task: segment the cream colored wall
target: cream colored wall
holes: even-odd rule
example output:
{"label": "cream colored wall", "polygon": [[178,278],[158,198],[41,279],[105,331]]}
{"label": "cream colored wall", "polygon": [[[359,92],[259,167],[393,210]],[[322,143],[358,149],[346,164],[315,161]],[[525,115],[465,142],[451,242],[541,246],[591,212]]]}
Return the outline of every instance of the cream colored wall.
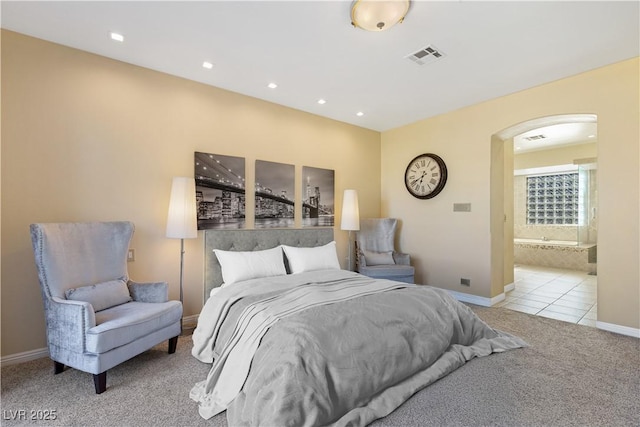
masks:
{"label": "cream colored wall", "polygon": [[[193,176],[193,151],[198,151],[245,157],[247,190],[253,191],[254,165],[256,159],[296,164],[296,195],[301,196],[301,165],[335,170],[336,212],[340,212],[343,188],[358,189],[361,215],[371,217],[380,216],[380,137],[378,133],[186,80],[10,32],[2,31],[2,234],[1,238],[2,306],[2,356],[43,348],[46,344],[42,304],[29,236],[29,224],[34,222],[130,220],[137,224],[132,246],[136,250],[136,261],[129,264],[129,273],[135,280],[165,280],[170,283],[170,297],[178,298],[179,241],[164,237],[172,176]],[[203,288],[203,239],[201,231],[198,238],[185,241],[185,316],[197,314],[201,308]],[[346,263],[347,232],[340,231],[337,214],[335,233],[341,260]],[[248,227],[253,225],[254,204],[247,203]]]}
{"label": "cream colored wall", "polygon": [[522,154],[515,153],[514,158],[514,170],[557,165],[572,164],[574,160],[593,158],[597,158],[597,142],[586,143],[573,145],[551,149],[520,153]]}
{"label": "cream colored wall", "polygon": [[[401,235],[401,249],[411,254],[415,263],[417,280],[422,283],[489,298],[500,294],[501,283],[495,281],[504,274],[491,274],[491,207],[492,135],[516,124],[536,118],[560,114],[596,114],[598,121],[598,177],[599,199],[598,262],[598,321],[633,328],[640,329],[640,276],[638,267],[640,256],[639,134],[640,124],[639,58],[635,58],[585,73],[465,108],[382,133],[382,173],[381,214],[401,219],[406,232]],[[419,200],[410,196],[404,187],[402,177],[408,161],[424,151],[439,154],[446,162],[449,173],[448,183],[441,194],[431,200]],[[453,212],[452,205],[457,202],[469,202],[473,205],[470,213]],[[459,285],[461,276],[472,279],[470,288]],[[503,187],[499,186],[493,196],[503,198]]]}
{"label": "cream colored wall", "polygon": [[515,214],[514,203],[514,159],[513,138],[503,142],[504,150],[504,175],[503,180],[504,214],[503,226],[504,232],[504,236],[503,247],[504,255],[503,259],[504,263],[503,268],[503,286],[513,284],[515,280],[514,275],[514,245],[513,247]]}

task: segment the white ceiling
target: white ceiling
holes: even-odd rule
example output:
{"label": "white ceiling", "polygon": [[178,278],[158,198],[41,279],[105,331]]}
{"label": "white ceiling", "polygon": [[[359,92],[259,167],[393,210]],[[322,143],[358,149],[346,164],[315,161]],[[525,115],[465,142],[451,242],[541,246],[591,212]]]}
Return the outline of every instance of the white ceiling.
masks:
{"label": "white ceiling", "polygon": [[576,121],[567,123],[554,124],[537,128],[518,135],[513,138],[514,148],[516,154],[532,151],[544,150],[561,145],[569,145],[589,143],[593,143],[597,141],[597,122],[586,122]]}
{"label": "white ceiling", "polygon": [[[404,22],[384,32],[374,33],[353,28],[350,23],[350,1],[241,1],[185,2],[115,1],[109,2],[1,1],[1,23],[4,28],[225,89],[374,130],[382,131],[640,55],[639,2],[516,1],[506,2],[454,1],[414,1]],[[404,57],[429,45],[437,47],[446,56],[435,62],[420,66]],[[111,30],[123,34],[126,39],[122,44],[108,38]],[[204,60],[214,64],[209,71],[201,65]],[[266,87],[271,81],[279,84],[275,90]],[[327,100],[323,106],[317,103],[319,98]]]}

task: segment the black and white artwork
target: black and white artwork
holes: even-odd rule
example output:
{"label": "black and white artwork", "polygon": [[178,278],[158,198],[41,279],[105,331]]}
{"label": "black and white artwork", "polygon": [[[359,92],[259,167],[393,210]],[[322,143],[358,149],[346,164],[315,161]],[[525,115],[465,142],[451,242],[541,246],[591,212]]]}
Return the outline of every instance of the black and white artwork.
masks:
{"label": "black and white artwork", "polygon": [[245,228],[245,159],[241,157],[195,152],[195,167],[197,215],[198,229],[228,229]]}
{"label": "black and white artwork", "polygon": [[256,160],[255,171],[255,228],[282,228],[294,226],[295,199],[294,195],[295,189],[295,166],[287,164],[258,160]]}
{"label": "black and white artwork", "polygon": [[330,227],[334,225],[334,170],[325,169],[303,166],[302,171],[302,227]]}

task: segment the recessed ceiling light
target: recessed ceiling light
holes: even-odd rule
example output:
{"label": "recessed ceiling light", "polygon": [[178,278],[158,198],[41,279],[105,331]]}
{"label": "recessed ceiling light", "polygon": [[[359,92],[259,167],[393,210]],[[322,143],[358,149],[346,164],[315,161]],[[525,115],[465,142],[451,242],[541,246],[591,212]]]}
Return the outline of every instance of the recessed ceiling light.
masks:
{"label": "recessed ceiling light", "polygon": [[275,83],[269,83],[268,86],[269,88],[274,89],[278,87],[279,86]]}
{"label": "recessed ceiling light", "polygon": [[326,103],[326,100],[323,99],[319,99],[317,102],[317,103],[322,105]]}
{"label": "recessed ceiling light", "polygon": [[595,138],[595,135],[588,135],[588,138]]}
{"label": "recessed ceiling light", "polygon": [[213,67],[213,64],[209,62],[205,61],[202,64],[203,68],[210,69],[214,68]]}
{"label": "recessed ceiling light", "polygon": [[357,112],[356,115],[360,117],[364,115],[364,113],[360,111],[361,112]]}
{"label": "recessed ceiling light", "polygon": [[121,34],[113,32],[111,32],[110,35],[111,39],[115,41],[122,42],[124,41],[124,36]]}

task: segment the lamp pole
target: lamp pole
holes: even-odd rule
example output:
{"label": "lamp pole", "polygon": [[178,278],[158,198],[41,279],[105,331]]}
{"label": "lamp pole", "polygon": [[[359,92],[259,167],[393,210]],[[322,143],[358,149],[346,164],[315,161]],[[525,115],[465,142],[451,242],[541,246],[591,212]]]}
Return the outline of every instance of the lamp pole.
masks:
{"label": "lamp pole", "polygon": [[[181,245],[180,266],[180,276],[179,280],[180,302],[184,304],[183,289],[183,276],[184,256],[185,252],[184,247],[184,238],[180,238]],[[181,324],[182,326],[182,321]]]}
{"label": "lamp pole", "polygon": [[348,230],[348,238],[349,242],[348,249],[348,270],[353,271],[352,262],[352,254],[353,250],[352,245],[352,239],[351,232],[356,231],[360,229],[359,222],[359,211],[357,190],[352,189],[344,190],[342,210],[341,227],[342,230]]}

